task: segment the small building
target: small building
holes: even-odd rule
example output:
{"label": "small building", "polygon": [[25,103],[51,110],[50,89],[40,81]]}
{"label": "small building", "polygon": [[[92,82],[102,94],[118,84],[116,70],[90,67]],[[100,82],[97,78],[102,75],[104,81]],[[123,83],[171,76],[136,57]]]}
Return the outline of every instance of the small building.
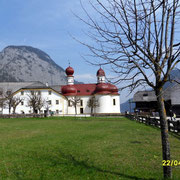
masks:
{"label": "small building", "polygon": [[[150,90],[148,91],[139,91],[135,93],[133,98],[133,102],[135,102],[135,112],[144,113],[149,113],[151,114],[155,112],[158,112],[157,99],[154,91]],[[174,83],[168,83],[168,86],[165,87],[163,91],[163,97],[164,99],[166,112],[168,116],[171,116],[173,112],[174,113],[179,116],[180,116],[180,95],[179,97],[180,91],[180,84]]]}

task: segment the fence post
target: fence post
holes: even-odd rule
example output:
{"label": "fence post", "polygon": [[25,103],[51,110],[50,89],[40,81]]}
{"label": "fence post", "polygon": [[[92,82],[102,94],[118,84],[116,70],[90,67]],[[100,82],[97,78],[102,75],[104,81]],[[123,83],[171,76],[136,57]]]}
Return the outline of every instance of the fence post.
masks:
{"label": "fence post", "polygon": [[168,123],[168,131],[171,131],[170,122],[169,118],[167,121]]}
{"label": "fence post", "polygon": [[180,131],[180,120],[178,121],[177,122],[177,133],[179,133]]}

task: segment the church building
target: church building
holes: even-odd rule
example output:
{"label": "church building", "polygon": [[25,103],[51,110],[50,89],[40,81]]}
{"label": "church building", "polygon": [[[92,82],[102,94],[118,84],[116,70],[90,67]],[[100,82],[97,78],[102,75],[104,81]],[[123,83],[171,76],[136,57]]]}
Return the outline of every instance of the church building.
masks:
{"label": "church building", "polygon": [[[67,81],[67,85],[50,86],[44,84],[40,82],[12,82],[0,83],[0,114],[11,114],[15,113],[18,114],[25,113],[23,114],[38,113],[52,113],[55,115],[64,115],[87,114],[103,114],[107,113],[110,114],[116,113],[120,113],[120,98],[117,87],[115,85],[105,82],[105,72],[101,67],[97,72],[97,83],[91,84],[74,84],[74,69],[70,66],[66,69]],[[36,99],[42,100],[40,105],[36,107],[33,106],[31,100]],[[14,102],[19,100],[19,103],[14,107],[8,102]]]}
{"label": "church building", "polygon": [[[61,87],[61,93],[68,99],[68,103],[67,114],[73,114],[75,113],[75,109],[73,105],[73,100],[75,97],[79,99],[80,99],[80,103],[78,106],[77,110],[77,114],[81,114],[85,113],[86,114],[90,114],[92,109],[90,108],[93,108],[93,113],[120,113],[120,99],[117,87],[114,85],[105,82],[105,73],[103,69],[101,67],[97,72],[97,83],[93,84],[74,84],[74,71],[72,67],[68,67],[66,70],[67,80],[67,85]],[[96,101],[96,106],[94,103],[94,106],[92,101]],[[91,101],[91,106],[90,104]]]}

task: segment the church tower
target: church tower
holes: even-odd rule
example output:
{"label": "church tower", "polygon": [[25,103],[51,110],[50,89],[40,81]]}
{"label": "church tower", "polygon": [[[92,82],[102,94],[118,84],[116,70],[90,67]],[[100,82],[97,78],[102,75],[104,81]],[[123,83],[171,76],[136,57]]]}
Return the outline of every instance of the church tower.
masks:
{"label": "church tower", "polygon": [[103,69],[101,67],[97,72],[97,83],[105,83],[105,73]]}
{"label": "church tower", "polygon": [[70,67],[66,68],[67,82],[68,85],[74,85],[74,78],[73,73],[74,75],[74,69],[73,68],[69,66]]}

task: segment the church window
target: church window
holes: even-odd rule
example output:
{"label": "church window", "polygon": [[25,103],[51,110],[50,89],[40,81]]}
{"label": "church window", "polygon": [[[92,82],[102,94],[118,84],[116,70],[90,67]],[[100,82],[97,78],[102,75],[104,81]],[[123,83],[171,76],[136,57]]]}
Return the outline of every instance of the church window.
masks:
{"label": "church window", "polygon": [[116,101],[117,100],[113,99],[113,105],[116,105]]}
{"label": "church window", "polygon": [[52,103],[50,99],[49,101],[49,105],[53,104]]}
{"label": "church window", "polygon": [[59,104],[59,100],[56,100],[56,104]]}
{"label": "church window", "polygon": [[80,105],[83,106],[83,100],[80,100]]}
{"label": "church window", "polygon": [[21,105],[24,105],[24,102],[22,100]]}
{"label": "church window", "polygon": [[52,92],[49,90],[48,93],[50,96]]}
{"label": "church window", "polygon": [[71,102],[72,101],[68,100],[68,106],[71,106]]}

